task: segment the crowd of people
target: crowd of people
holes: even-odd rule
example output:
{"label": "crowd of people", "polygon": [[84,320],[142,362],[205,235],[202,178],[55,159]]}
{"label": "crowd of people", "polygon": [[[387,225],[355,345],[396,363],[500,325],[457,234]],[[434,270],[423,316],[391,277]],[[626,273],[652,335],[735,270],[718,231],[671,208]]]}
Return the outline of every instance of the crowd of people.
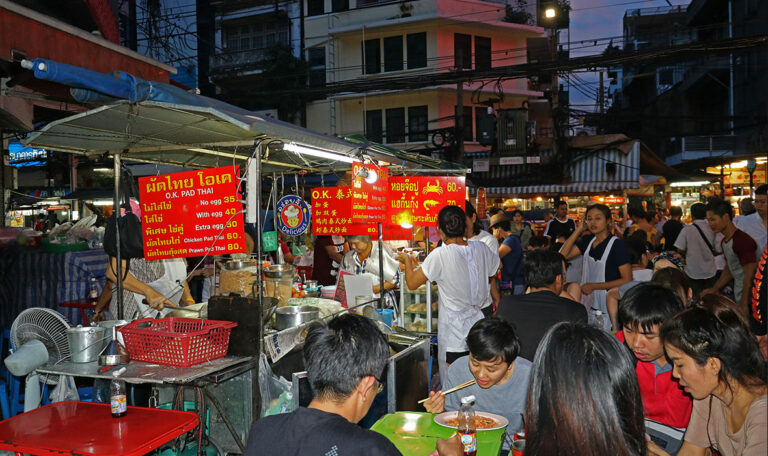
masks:
{"label": "crowd of people", "polygon": [[[579,224],[567,216],[567,203],[560,201],[543,237],[534,235],[517,212],[511,218],[502,212],[491,215],[488,232],[483,229],[471,204],[445,207],[438,216],[439,243],[419,266],[403,251],[397,257],[405,274],[402,285],[412,289],[434,281],[440,290],[438,313],[438,355],[442,390],[475,379],[465,392],[475,396],[477,409],[503,415],[509,422],[501,453],[508,453],[514,431],[526,431],[526,455],[667,455],[764,455],[768,446],[765,279],[766,249],[766,185],[758,187],[754,214],[734,219],[730,204],[717,199],[691,206],[692,224],[683,224],[680,208],[670,208],[670,218],[659,224],[658,215],[632,209],[633,222],[627,230],[616,229],[610,208],[594,203]],[[353,425],[364,415],[383,376],[387,352],[374,347],[381,344],[379,331],[362,317],[346,315],[310,330],[304,355],[315,399],[307,409],[258,421],[251,433],[248,454],[255,454],[276,430],[304,429],[300,442],[276,443],[270,449],[293,454],[353,454],[365,445],[364,454],[400,454],[387,439]],[[443,395],[438,387],[424,404],[426,412],[457,411],[460,395]],[[463,454],[459,437],[437,441],[436,456]],[[319,354],[332,349],[335,357],[349,360],[328,362]]]}

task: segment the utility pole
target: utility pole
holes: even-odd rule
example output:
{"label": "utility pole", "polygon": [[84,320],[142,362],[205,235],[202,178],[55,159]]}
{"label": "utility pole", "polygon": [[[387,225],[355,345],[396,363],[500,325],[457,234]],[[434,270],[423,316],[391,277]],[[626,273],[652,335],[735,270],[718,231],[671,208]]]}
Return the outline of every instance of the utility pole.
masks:
{"label": "utility pole", "polygon": [[[463,82],[457,82],[456,122],[455,120],[455,140],[457,155],[454,159],[454,161],[459,162],[463,159],[464,153],[464,136],[463,99]],[[459,68],[457,71],[461,71]]]}
{"label": "utility pole", "polygon": [[604,114],[605,103],[604,96],[604,74],[602,70],[601,70],[599,74],[599,83],[600,89],[598,97],[599,109],[600,114]]}

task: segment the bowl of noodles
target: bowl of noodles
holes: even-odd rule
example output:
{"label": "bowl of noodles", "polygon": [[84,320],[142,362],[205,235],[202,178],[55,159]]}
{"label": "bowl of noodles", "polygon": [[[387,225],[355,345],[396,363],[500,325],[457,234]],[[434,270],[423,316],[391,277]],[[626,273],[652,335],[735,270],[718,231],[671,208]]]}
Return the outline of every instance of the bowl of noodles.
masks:
{"label": "bowl of noodles", "polygon": [[[477,431],[493,430],[505,428],[509,423],[507,419],[499,415],[487,412],[476,411],[476,418],[475,422]],[[446,427],[455,429],[458,428],[458,411],[451,411],[449,412],[444,412],[434,416],[434,420],[436,424]]]}

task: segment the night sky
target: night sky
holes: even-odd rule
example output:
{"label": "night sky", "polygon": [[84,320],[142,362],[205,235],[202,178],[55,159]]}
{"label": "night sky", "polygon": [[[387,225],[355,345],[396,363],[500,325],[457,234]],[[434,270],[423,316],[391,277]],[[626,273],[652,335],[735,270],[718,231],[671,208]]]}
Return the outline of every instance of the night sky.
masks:
{"label": "night sky", "polygon": [[[595,48],[589,44],[574,43],[583,40],[592,40],[596,38],[619,37],[623,34],[623,17],[626,11],[631,9],[661,7],[672,5],[688,5],[690,0],[673,0],[667,1],[659,0],[571,0],[572,10],[570,16],[570,41],[572,45],[571,57],[598,54],[604,50],[605,45],[600,43]],[[586,82],[587,93],[596,93],[599,85],[599,79],[597,74],[589,73],[581,73],[577,76]],[[589,98],[576,90],[570,90],[571,102],[576,105],[581,104],[595,104],[595,98]],[[574,106],[575,108],[590,111],[595,110],[594,106]],[[561,31],[560,42],[568,41],[567,31]],[[623,48],[623,44],[620,38],[613,41],[614,45],[618,45]],[[584,47],[581,49],[572,49],[578,47]]]}

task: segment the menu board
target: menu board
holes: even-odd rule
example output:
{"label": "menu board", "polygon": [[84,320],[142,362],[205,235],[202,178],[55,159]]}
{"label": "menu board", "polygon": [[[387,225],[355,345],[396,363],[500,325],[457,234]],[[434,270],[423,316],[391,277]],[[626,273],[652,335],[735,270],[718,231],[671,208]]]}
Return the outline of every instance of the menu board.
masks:
{"label": "menu board", "polygon": [[142,224],[145,260],[153,260],[171,258],[202,256],[211,248],[211,254],[245,253],[244,220],[240,214],[242,206],[237,195],[237,168],[226,167],[145,177],[139,179]]}
{"label": "menu board", "polygon": [[312,233],[315,235],[341,235],[360,234],[349,232],[353,225],[352,214],[352,187],[322,187],[313,189],[311,193],[312,199],[311,203],[312,211]]}
{"label": "menu board", "polygon": [[[387,206],[386,202],[388,190],[388,169],[370,164],[364,164],[360,162],[354,162],[352,166],[352,170],[354,178],[352,182],[352,214],[353,220],[357,223],[383,222],[386,217]],[[364,166],[367,171],[369,176],[375,175],[376,179],[371,181],[359,176],[360,171]]]}
{"label": "menu board", "polygon": [[387,217],[388,224],[400,226],[436,226],[438,213],[444,206],[455,205],[464,209],[465,199],[465,178],[449,176],[398,176],[389,178],[388,210]]}

